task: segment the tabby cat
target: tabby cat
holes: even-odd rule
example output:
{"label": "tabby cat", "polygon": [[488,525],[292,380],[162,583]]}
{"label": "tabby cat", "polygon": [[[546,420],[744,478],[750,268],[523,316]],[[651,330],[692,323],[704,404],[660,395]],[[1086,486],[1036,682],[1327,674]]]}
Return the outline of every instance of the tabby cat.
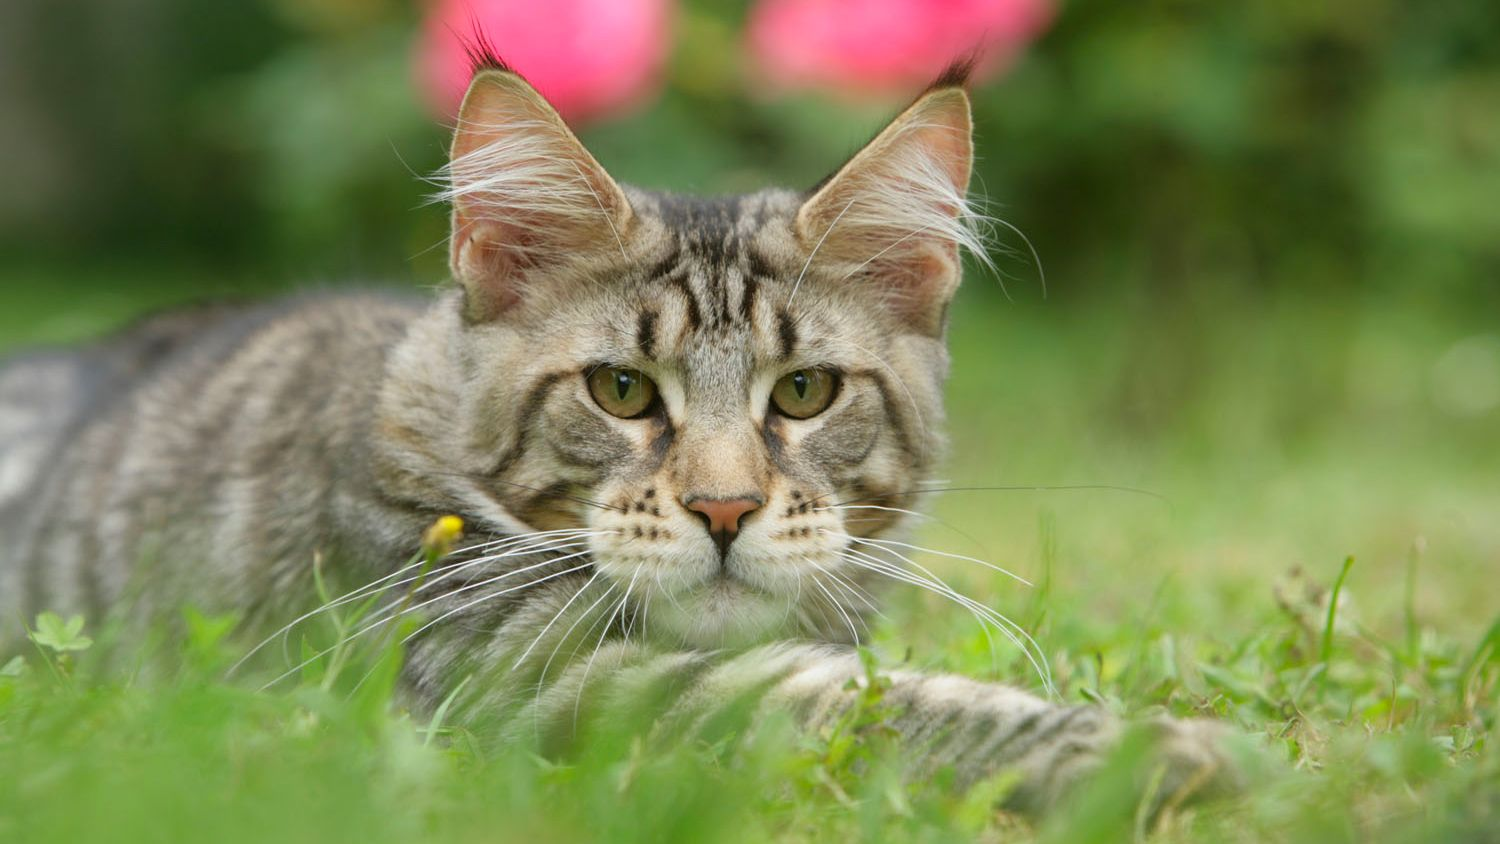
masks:
{"label": "tabby cat", "polygon": [[[388,586],[405,598],[368,617],[372,636],[399,615],[422,620],[408,638],[403,685],[416,707],[445,700],[460,678],[485,673],[456,699],[465,719],[502,715],[502,739],[563,746],[616,706],[647,707],[678,725],[693,725],[729,701],[753,699],[755,712],[785,711],[815,731],[849,708],[866,673],[855,651],[882,579],[922,585],[965,603],[909,558],[899,540],[911,502],[942,452],[945,321],[960,277],[960,250],[978,250],[966,194],[971,165],[971,122],[962,71],[947,74],[816,189],[700,199],[617,185],[533,88],[496,59],[476,66],[443,176],[452,212],[452,289],[431,300],[358,293],[313,296],[257,307],[212,306],[157,316],[96,347],[22,357],[0,371],[0,617],[11,635],[39,610],[107,614],[144,626],[174,616],[179,605],[235,610],[255,622],[283,622],[310,603],[315,559],[335,579],[361,587],[341,604]],[[1123,728],[1098,708],[1059,705],[1008,687],[902,670],[889,674],[890,721],[909,747],[914,772],[950,768],[960,786],[1005,769],[1020,773],[1011,806],[1040,811],[1101,760]],[[1168,797],[1225,780],[1216,729],[1196,722],[1154,721]],[[462,517],[467,537],[427,573],[409,564],[430,524],[447,513]]]}

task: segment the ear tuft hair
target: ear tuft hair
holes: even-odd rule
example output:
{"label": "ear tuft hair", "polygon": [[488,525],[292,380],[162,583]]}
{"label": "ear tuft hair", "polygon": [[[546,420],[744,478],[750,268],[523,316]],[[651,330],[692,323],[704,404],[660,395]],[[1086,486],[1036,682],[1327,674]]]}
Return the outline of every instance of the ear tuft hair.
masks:
{"label": "ear tuft hair", "polygon": [[979,58],[977,49],[953,60],[927,88],[927,92],[948,88],[959,88],[967,90],[973,73]]}
{"label": "ear tuft hair", "polygon": [[470,79],[484,71],[490,70],[518,74],[516,70],[500,56],[498,51],[490,40],[477,16],[470,10],[470,31],[468,35],[456,34],[470,63]]}

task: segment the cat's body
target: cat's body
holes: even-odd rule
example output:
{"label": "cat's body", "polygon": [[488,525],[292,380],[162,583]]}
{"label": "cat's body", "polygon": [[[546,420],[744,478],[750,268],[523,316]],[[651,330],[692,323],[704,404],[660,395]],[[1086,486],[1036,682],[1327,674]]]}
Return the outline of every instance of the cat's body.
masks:
{"label": "cat's body", "polygon": [[288,594],[306,588],[307,564],[315,551],[353,560],[402,559],[424,528],[420,514],[391,516],[411,520],[384,537],[367,529],[382,506],[370,477],[370,423],[387,356],[428,303],[373,295],[319,296],[273,305],[202,309],[150,318],[95,349],[22,359],[0,370],[0,422],[8,434],[0,445],[0,462],[6,473],[0,492],[0,532],[7,538],[0,559],[0,599],[9,618],[24,618],[41,609],[83,612],[97,619],[128,598],[144,621],[187,602],[274,614],[302,601]]}
{"label": "cat's body", "polygon": [[[440,702],[461,677],[480,672],[459,706],[470,715],[510,713],[511,732],[570,735],[583,702],[657,700],[664,712],[692,718],[754,690],[759,705],[788,707],[812,728],[839,716],[863,670],[853,653],[882,578],[937,584],[890,545],[942,448],[943,325],[957,275],[969,151],[967,100],[951,82],[938,86],[811,196],[778,190],[708,201],[619,188],[517,76],[485,70],[467,99],[450,170],[457,289],[430,301],[351,293],[241,309],[209,309],[152,319],[98,348],[23,359],[0,370],[0,612],[10,629],[40,609],[111,613],[149,626],[185,603],[281,622],[310,599],[314,559],[353,587],[403,574],[421,588],[399,608],[432,623],[411,639],[405,678],[418,705]],[[1044,806],[1109,747],[1120,725],[1096,709],[1058,706],[1019,691],[958,678],[897,672],[890,696],[895,724],[929,767],[951,763],[965,782],[1009,766],[1025,774],[1015,804]],[[1207,732],[1197,725],[1166,721],[1167,796],[1219,762]],[[424,580],[404,569],[433,519],[452,512],[466,521],[464,546]]]}

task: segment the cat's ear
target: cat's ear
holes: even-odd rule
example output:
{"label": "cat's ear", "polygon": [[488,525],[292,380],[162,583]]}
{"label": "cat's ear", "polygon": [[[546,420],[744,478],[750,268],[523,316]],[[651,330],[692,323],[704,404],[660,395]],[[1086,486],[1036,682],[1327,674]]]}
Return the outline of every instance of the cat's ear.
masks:
{"label": "cat's ear", "polygon": [[624,253],[623,241],[632,216],[627,197],[540,94],[519,75],[500,66],[478,70],[462,102],[445,177],[447,186],[441,197],[452,203],[451,269],[466,292],[467,316],[472,322],[494,319],[524,299],[528,286],[543,272],[569,262],[599,258],[607,250]]}
{"label": "cat's ear", "polygon": [[915,331],[937,337],[943,332],[947,307],[958,285],[961,267],[959,247],[982,251],[982,244],[970,226],[966,196],[972,161],[972,128],[969,102],[960,73],[940,81],[894,119],[892,123],[814,192],[797,213],[796,230],[804,248],[826,271],[865,285],[884,298]]}

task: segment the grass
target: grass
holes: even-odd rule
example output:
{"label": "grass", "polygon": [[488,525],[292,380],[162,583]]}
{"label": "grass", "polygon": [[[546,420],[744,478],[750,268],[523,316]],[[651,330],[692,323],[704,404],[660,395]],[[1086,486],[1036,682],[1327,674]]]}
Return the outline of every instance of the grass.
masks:
{"label": "grass", "polygon": [[[1164,711],[1225,719],[1261,748],[1252,792],[1237,801],[1167,815],[1155,841],[1495,841],[1500,831],[1500,755],[1494,747],[1500,674],[1500,451],[1496,415],[1456,416],[1430,397],[1434,368],[1456,341],[1491,329],[1474,317],[1388,303],[1251,300],[1176,303],[1010,304],[971,290],[956,309],[951,401],[954,491],[937,498],[920,542],[1004,564],[1036,583],[1030,590],[954,559],[924,559],[959,588],[1026,624],[1047,651],[1061,695],[1134,714]],[[88,666],[109,635],[48,619],[39,644],[0,667],[0,841],[140,841],[963,840],[1114,841],[1146,837],[1127,785],[1135,758],[1128,748],[1074,806],[1036,827],[989,809],[1005,780],[956,796],[937,782],[901,784],[876,695],[838,732],[801,738],[782,725],[746,741],[700,746],[646,746],[627,724],[563,763],[484,751],[475,735],[413,718],[392,705],[387,671],[354,693],[321,662],[294,687],[266,694],[217,679],[237,654],[226,637],[231,621],[192,615],[176,672],[97,673]],[[1019,654],[991,648],[969,618],[926,595],[895,588],[872,650],[884,669],[902,662],[1038,686]],[[0,303],[0,343],[68,339],[93,332],[142,305],[100,283],[77,296],[87,321],[43,318],[61,309],[8,283]],[[194,289],[186,277],[152,287],[154,299],[174,300]],[[355,679],[367,673],[358,656],[338,662]]]}

